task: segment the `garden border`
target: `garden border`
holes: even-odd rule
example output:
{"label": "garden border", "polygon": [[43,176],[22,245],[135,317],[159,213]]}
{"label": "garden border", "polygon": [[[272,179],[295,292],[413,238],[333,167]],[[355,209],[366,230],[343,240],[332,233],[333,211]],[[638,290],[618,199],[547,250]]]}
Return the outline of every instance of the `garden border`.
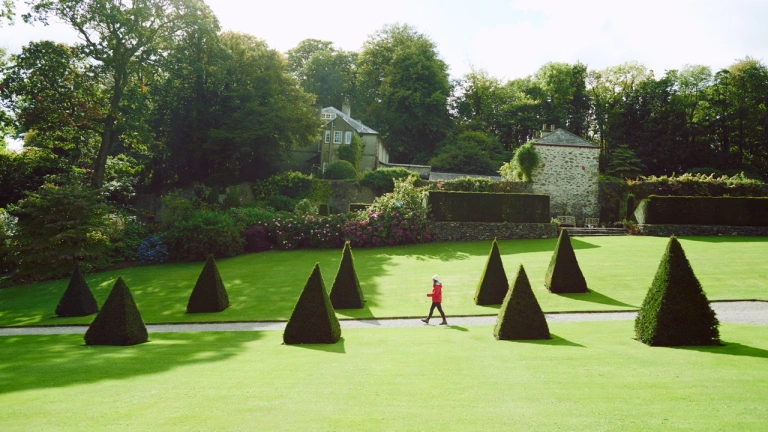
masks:
{"label": "garden border", "polygon": [[446,221],[431,221],[430,229],[434,242],[491,240],[495,238],[500,240],[517,239],[529,239],[556,238],[558,234],[556,225],[551,223],[517,223],[495,222],[468,222]]}

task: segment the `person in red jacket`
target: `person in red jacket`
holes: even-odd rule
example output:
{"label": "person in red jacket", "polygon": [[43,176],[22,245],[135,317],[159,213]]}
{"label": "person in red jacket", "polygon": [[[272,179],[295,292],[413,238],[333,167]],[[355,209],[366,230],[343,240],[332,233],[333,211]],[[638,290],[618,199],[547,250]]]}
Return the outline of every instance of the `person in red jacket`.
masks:
{"label": "person in red jacket", "polygon": [[447,325],[446,317],[441,306],[442,298],[442,285],[437,274],[432,277],[433,285],[432,292],[427,294],[428,297],[432,297],[432,304],[427,318],[421,320],[428,324],[428,323],[432,316],[433,312],[435,308],[439,311],[443,319],[440,325]]}

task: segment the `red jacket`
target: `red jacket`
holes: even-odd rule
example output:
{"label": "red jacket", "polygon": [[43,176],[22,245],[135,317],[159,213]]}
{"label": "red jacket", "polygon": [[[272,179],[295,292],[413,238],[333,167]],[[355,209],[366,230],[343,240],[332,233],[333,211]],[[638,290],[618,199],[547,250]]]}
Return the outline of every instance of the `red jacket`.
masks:
{"label": "red jacket", "polygon": [[442,299],[442,285],[439,283],[434,283],[432,293],[427,294],[428,297],[432,297],[432,301],[436,303],[441,303]]}

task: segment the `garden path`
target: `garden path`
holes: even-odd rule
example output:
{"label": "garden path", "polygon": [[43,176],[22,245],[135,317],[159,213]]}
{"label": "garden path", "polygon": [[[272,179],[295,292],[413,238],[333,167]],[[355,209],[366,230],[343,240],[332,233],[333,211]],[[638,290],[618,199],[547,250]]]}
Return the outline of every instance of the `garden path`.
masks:
{"label": "garden path", "polygon": [[[274,321],[272,322],[238,322],[159,324],[147,324],[148,333],[165,332],[182,332],[261,331],[284,330],[286,321]],[[722,301],[710,303],[719,320],[725,323],[748,324],[768,326],[768,301]],[[626,312],[562,313],[549,313],[545,316],[548,322],[613,321],[634,320],[637,312],[627,311]],[[341,328],[378,328],[417,327],[426,325],[419,318],[382,318],[378,319],[340,319]],[[6,327],[0,328],[0,336],[71,334],[84,334],[88,325],[77,325],[75,326],[40,326]],[[449,327],[483,325],[494,325],[497,319],[497,315],[485,316],[467,316],[455,317],[448,315]],[[433,318],[429,326],[439,325],[440,318]]]}

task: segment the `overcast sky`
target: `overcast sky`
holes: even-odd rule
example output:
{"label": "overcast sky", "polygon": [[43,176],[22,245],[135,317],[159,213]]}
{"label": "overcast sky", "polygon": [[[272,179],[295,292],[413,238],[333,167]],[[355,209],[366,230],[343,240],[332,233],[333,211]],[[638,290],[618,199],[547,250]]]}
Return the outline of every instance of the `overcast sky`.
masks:
{"label": "overcast sky", "polygon": [[[295,0],[270,1],[254,0],[208,0],[223,29],[248,33],[265,40],[271,48],[284,52],[306,38],[328,40],[344,50],[360,50],[368,36],[389,23],[408,23],[434,40],[442,58],[449,64],[451,77],[459,77],[474,67],[502,79],[511,79],[531,75],[542,65],[551,61],[574,63],[579,60],[593,70],[636,60],[654,70],[657,77],[670,69],[678,69],[687,64],[704,64],[717,71],[748,55],[765,63],[768,58],[768,0],[647,0],[643,1],[601,0],[422,0],[356,0],[315,1]],[[0,45],[14,53],[30,40],[50,39],[63,42],[75,42],[77,37],[64,26],[26,25],[19,18],[15,26],[0,27]]]}

